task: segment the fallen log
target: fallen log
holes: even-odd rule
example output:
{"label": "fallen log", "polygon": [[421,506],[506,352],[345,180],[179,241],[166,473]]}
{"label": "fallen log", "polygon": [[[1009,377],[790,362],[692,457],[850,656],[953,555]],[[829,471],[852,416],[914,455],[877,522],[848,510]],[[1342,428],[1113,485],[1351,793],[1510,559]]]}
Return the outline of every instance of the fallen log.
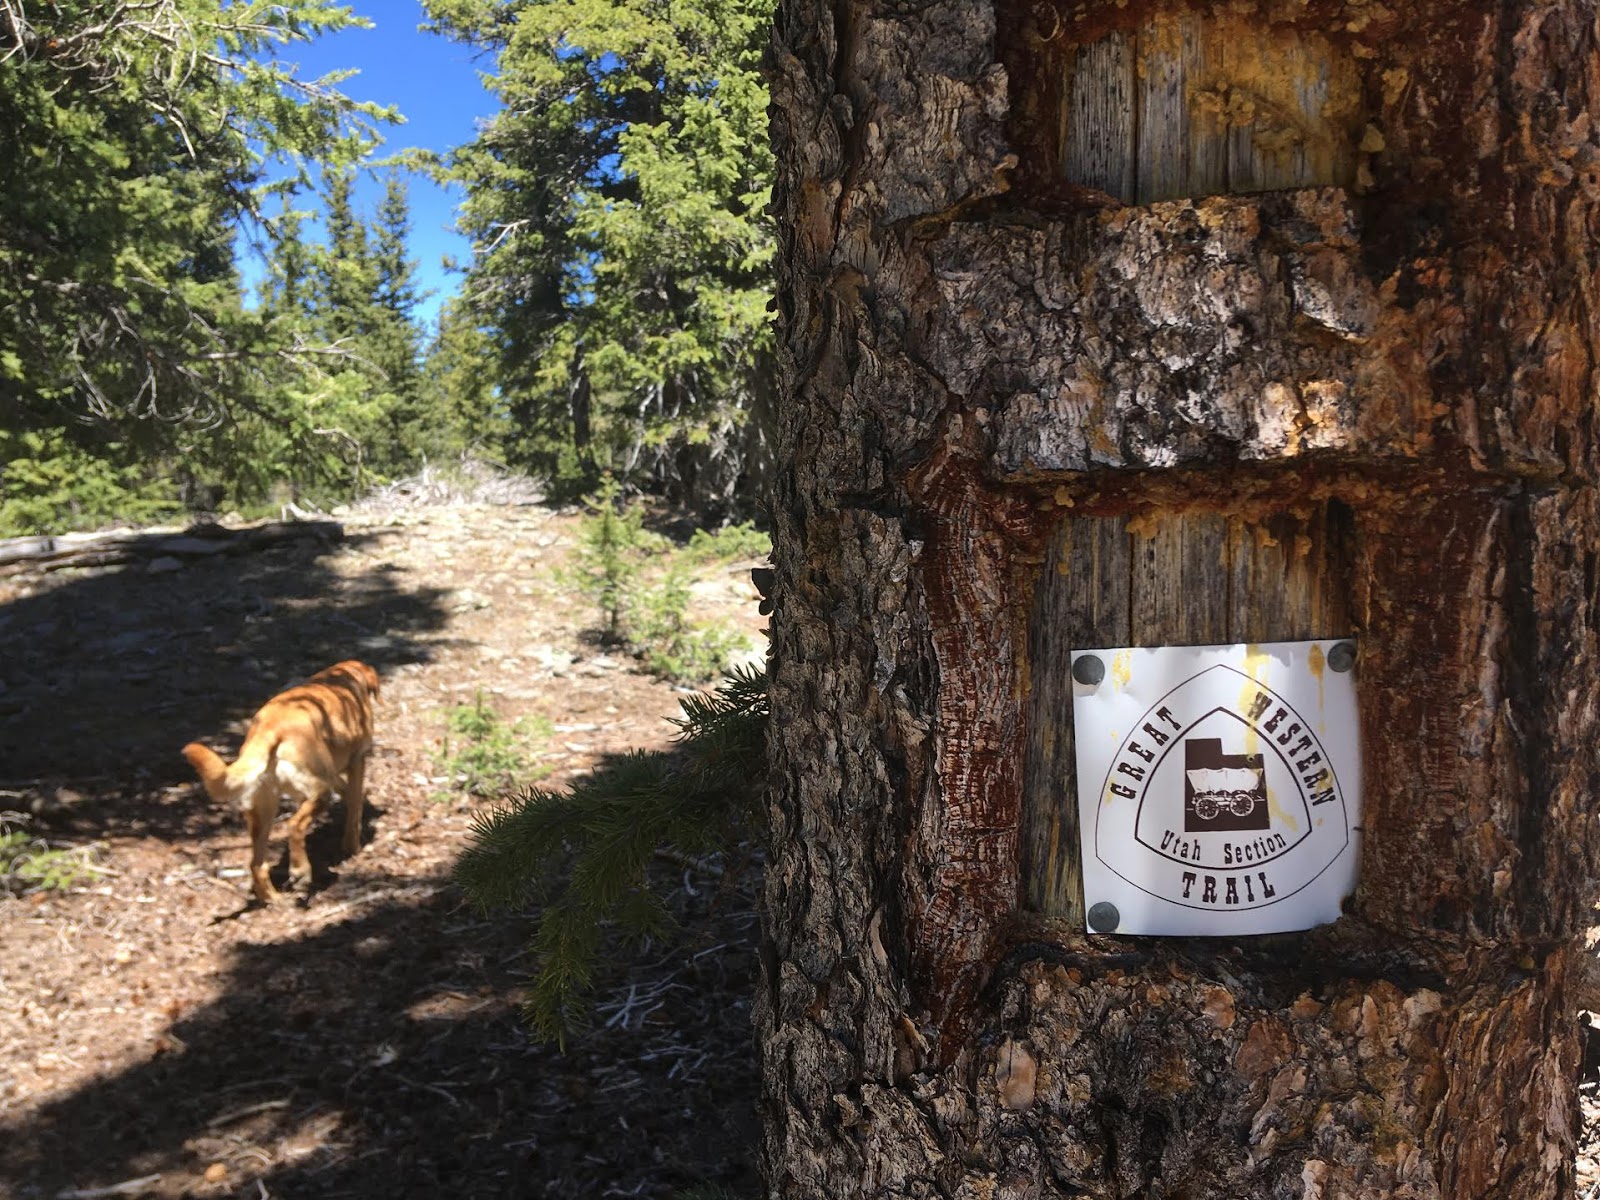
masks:
{"label": "fallen log", "polygon": [[250,552],[291,541],[309,539],[335,543],[343,538],[342,524],[327,520],[280,521],[237,527],[209,524],[177,529],[26,537],[0,540],[0,575],[49,572],[64,569],[113,565],[167,558],[186,561],[223,554]]}

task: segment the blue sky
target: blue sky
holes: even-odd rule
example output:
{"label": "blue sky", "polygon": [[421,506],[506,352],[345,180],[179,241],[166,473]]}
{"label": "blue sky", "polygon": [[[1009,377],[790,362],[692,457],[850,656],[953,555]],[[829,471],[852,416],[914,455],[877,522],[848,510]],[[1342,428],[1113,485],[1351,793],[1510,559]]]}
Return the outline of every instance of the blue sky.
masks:
{"label": "blue sky", "polygon": [[[352,9],[373,22],[374,29],[354,29],[280,49],[281,61],[298,64],[301,78],[317,78],[335,69],[354,68],[361,72],[339,86],[354,99],[397,106],[407,123],[385,128],[384,154],[411,146],[443,151],[474,137],[477,121],[494,113],[498,103],[480,84],[480,73],[493,67],[492,59],[475,57],[466,46],[417,30],[425,15],[419,0],[356,0]],[[433,293],[421,305],[420,316],[431,324],[442,301],[457,290],[461,276],[444,272],[443,260],[447,255],[465,262],[470,244],[450,229],[461,197],[459,189],[442,189],[421,174],[408,177],[412,222],[411,246],[421,288]],[[356,199],[364,214],[372,217],[382,196],[382,181],[365,174],[357,183]],[[247,277],[252,283],[257,275],[247,269]]]}

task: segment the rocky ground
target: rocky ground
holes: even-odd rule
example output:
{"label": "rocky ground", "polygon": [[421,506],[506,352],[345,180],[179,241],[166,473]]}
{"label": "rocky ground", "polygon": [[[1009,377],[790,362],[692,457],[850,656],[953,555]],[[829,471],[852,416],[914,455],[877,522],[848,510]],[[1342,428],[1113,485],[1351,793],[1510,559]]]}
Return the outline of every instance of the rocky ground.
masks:
{"label": "rocky ground", "polygon": [[[449,871],[470,833],[474,802],[439,798],[444,714],[481,692],[505,716],[545,718],[531,752],[549,787],[574,778],[617,751],[668,744],[680,693],[592,641],[593,616],[558,578],[579,518],[532,504],[417,504],[396,499],[341,517],[342,539],[299,539],[245,555],[0,577],[0,812],[51,845],[90,846],[102,873],[67,889],[0,898],[0,1197],[448,1197],[753,1195],[755,1069],[747,1014],[755,974],[753,879],[723,881],[717,861],[661,863],[685,937],[607,963],[591,1030],[559,1049],[533,1043],[515,1016],[530,923],[467,909]],[[340,862],[336,821],[323,821],[311,840],[312,889],[270,909],[248,904],[243,823],[209,803],[176,751],[197,736],[231,752],[251,711],[272,692],[335,660],[354,655],[380,668],[383,686],[363,851]],[[758,630],[748,562],[703,569],[695,589],[697,616]]]}

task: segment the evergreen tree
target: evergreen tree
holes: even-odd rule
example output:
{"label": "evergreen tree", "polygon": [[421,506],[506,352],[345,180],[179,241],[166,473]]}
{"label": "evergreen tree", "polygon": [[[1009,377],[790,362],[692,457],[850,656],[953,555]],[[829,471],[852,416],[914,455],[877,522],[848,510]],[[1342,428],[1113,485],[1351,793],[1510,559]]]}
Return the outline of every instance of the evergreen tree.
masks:
{"label": "evergreen tree", "polygon": [[371,230],[371,257],[375,275],[373,299],[374,328],[369,336],[372,360],[381,372],[386,390],[395,398],[390,412],[391,434],[398,445],[423,450],[433,449],[434,418],[423,409],[420,356],[422,336],[415,314],[422,297],[415,282],[416,264],[407,251],[411,226],[407,188],[399,174],[391,173],[385,181],[385,194]]}
{"label": "evergreen tree", "polygon": [[362,23],[345,8],[314,0],[272,4],[177,0],[148,6],[65,0],[56,4],[0,7],[0,289],[11,300],[0,313],[0,397],[9,409],[47,416],[49,404],[68,403],[75,412],[174,417],[225,392],[238,356],[257,348],[241,304],[231,248],[234,227],[258,213],[255,191],[265,159],[283,155],[350,161],[374,141],[371,120],[387,113],[346,100],[334,87],[338,80],[302,81],[273,58],[275,47]]}
{"label": "evergreen tree", "polygon": [[435,29],[496,53],[503,112],[453,158],[453,172],[467,187],[464,223],[477,244],[466,292],[484,318],[498,329],[509,406],[526,433],[521,456],[544,470],[580,472],[584,456],[625,476],[652,477],[685,498],[731,502],[750,493],[750,471],[764,460],[763,430],[772,344],[768,314],[773,237],[765,212],[771,163],[766,132],[767,91],[757,69],[771,13],[771,0],[571,0],[428,0]]}
{"label": "evergreen tree", "polygon": [[289,201],[285,199],[282,212],[276,220],[273,252],[267,261],[268,272],[262,296],[263,308],[273,316],[293,316],[298,319],[309,320],[313,301],[313,256],[302,235],[306,214],[291,207]]}
{"label": "evergreen tree", "polygon": [[288,498],[300,500],[321,481],[345,478],[342,458],[326,456],[303,413],[305,394],[324,373],[322,354],[297,357],[296,351],[323,345],[317,322],[317,248],[305,241],[304,232],[309,213],[295,206],[293,197],[283,196],[280,211],[267,220],[266,275],[259,288],[256,316],[262,345],[287,348],[285,354],[254,355],[243,363],[231,402],[214,423],[177,425],[173,430],[181,471],[188,482],[229,488],[236,502],[264,496],[274,484],[287,484]]}
{"label": "evergreen tree", "polygon": [[303,400],[313,411],[313,435],[324,439],[336,453],[354,487],[369,475],[392,476],[414,468],[434,434],[421,406],[419,353],[421,337],[413,312],[419,300],[414,281],[416,266],[405,250],[410,218],[405,186],[395,175],[388,178],[385,198],[374,222],[370,223],[353,206],[353,172],[341,168],[327,173],[324,218],[327,242],[314,251],[315,325],[337,354],[329,360],[329,373]]}
{"label": "evergreen tree", "polygon": [[354,179],[352,170],[340,169],[327,172],[324,222],[328,240],[318,256],[318,309],[325,334],[338,342],[353,341],[370,333],[377,322],[372,309],[378,286],[378,272],[370,251],[367,226],[355,213],[352,197]]}
{"label": "evergreen tree", "polygon": [[435,430],[429,452],[439,456],[468,452],[503,457],[511,427],[497,387],[496,344],[488,332],[477,321],[472,309],[457,298],[443,304],[437,329],[422,367],[422,404]]}
{"label": "evergreen tree", "polygon": [[[52,479],[95,478],[130,498],[142,496],[164,463],[181,463],[187,451],[236,436],[231,427],[264,400],[263,383],[304,348],[298,324],[245,308],[233,255],[233,235],[243,225],[272,236],[258,206],[268,160],[351,163],[375,143],[374,121],[393,115],[374,106],[354,104],[336,90],[341,75],[304,81],[275,57],[279,47],[365,22],[326,0],[223,4],[213,0],[167,0],[154,4],[116,4],[101,0],[62,0],[49,4],[0,7],[0,296],[0,530],[32,529],[98,518],[74,503],[34,505]],[[298,285],[284,275],[285,304],[296,305]],[[61,462],[99,463],[61,475]]]}
{"label": "evergreen tree", "polygon": [[385,195],[379,209],[372,233],[374,239],[373,258],[377,276],[375,298],[379,307],[397,319],[411,322],[416,307],[422,298],[415,281],[416,265],[409,255],[408,248],[411,223],[407,185],[398,174],[391,172],[385,180]]}

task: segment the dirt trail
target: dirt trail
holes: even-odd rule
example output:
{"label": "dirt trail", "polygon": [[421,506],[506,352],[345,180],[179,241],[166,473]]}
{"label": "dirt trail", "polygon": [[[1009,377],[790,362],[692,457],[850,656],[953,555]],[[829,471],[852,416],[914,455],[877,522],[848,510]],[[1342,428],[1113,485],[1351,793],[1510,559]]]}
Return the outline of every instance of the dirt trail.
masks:
{"label": "dirt trail", "polygon": [[[539,508],[455,505],[344,519],[347,537],[159,571],[77,571],[42,579],[0,579],[0,809],[33,810],[35,830],[58,843],[98,842],[106,876],[75,890],[0,901],[0,1197],[30,1200],[129,1184],[121,1194],[168,1197],[667,1196],[705,1183],[753,1193],[754,1081],[747,1008],[754,977],[752,882],[719,889],[716,864],[673,869],[673,902],[692,936],[615,963],[598,999],[598,1028],[561,1054],[529,1043],[514,1017],[527,923],[476,917],[447,878],[473,819],[470,804],[435,800],[444,711],[484,690],[507,717],[540,714],[556,729],[537,757],[558,785],[615,752],[668,742],[678,693],[584,639],[590,615],[553,576],[571,544],[576,518]],[[267,910],[248,906],[243,825],[207,802],[176,750],[194,736],[232,752],[250,711],[274,690],[342,657],[372,661],[385,679],[363,851],[338,862],[336,822],[323,820],[310,843],[317,874],[309,894]],[[700,612],[753,631],[759,622],[745,565],[707,569],[695,590]]]}

